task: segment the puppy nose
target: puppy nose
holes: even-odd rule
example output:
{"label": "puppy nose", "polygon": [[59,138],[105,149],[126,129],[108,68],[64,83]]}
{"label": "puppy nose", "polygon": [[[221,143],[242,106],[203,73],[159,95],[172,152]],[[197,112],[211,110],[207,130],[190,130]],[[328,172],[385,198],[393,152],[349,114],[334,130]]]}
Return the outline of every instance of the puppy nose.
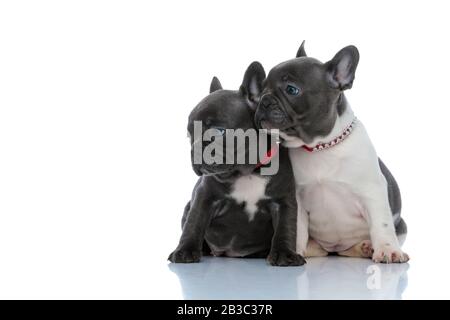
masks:
{"label": "puppy nose", "polygon": [[269,94],[267,94],[263,96],[260,101],[260,105],[264,108],[267,108],[273,105],[275,105],[277,104],[277,100],[271,95]]}

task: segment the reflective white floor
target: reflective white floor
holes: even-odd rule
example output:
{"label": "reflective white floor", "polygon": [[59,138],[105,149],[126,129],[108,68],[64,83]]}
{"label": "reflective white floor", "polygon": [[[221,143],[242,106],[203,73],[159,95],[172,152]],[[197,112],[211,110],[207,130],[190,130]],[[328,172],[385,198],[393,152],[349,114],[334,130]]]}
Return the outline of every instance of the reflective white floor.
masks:
{"label": "reflective white floor", "polygon": [[278,268],[269,266],[263,259],[240,259],[205,257],[200,264],[168,264],[168,268],[177,275],[184,299],[402,299],[402,294],[407,286],[407,278],[408,264],[375,264],[369,259],[344,258],[340,257],[310,258],[305,266],[301,267]]}

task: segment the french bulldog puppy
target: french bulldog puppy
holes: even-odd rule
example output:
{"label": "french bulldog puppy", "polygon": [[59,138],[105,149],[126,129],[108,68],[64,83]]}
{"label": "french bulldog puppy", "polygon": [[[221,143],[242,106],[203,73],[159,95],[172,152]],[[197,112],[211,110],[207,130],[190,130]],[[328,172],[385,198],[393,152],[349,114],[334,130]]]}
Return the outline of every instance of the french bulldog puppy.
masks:
{"label": "french bulldog puppy", "polygon": [[[200,146],[203,151],[211,143],[194,137],[195,125],[201,122],[203,132],[212,129],[222,134],[224,139],[228,138],[229,129],[256,130],[254,123],[254,114],[265,77],[264,69],[257,61],[248,67],[239,91],[223,90],[217,78],[213,79],[209,95],[198,104],[189,116],[188,130],[192,147],[191,158],[194,170],[200,177],[194,188],[191,200],[186,206],[182,220],[182,234],[177,249],[167,259],[175,263],[186,263],[199,262],[203,251],[207,250],[216,256],[241,257],[264,257],[273,266],[299,266],[305,263],[303,257],[296,253],[296,228],[297,206],[295,192],[295,182],[286,148],[277,145],[267,154],[271,157],[265,159],[265,167],[268,159],[278,157],[279,163],[278,173],[274,175],[261,175],[264,164],[256,162],[252,164],[248,161],[240,164],[195,163],[195,149]],[[236,154],[243,151],[237,147]],[[245,154],[249,152],[247,144]],[[225,151],[220,157],[225,157]]]}
{"label": "french bulldog puppy", "polygon": [[294,171],[299,205],[297,239],[297,252],[306,256],[326,256],[330,251],[343,256],[366,257],[376,262],[406,262],[410,257],[400,249],[401,240],[406,234],[406,224],[400,216],[401,201],[399,188],[393,176],[379,158],[362,123],[355,116],[343,92],[352,87],[360,54],[355,46],[344,47],[329,61],[325,63],[306,56],[303,42],[297,54],[297,58],[284,62],[274,67],[268,74],[255,117],[256,124],[263,128],[280,128],[280,136],[283,140],[283,145],[289,148],[289,154]]}

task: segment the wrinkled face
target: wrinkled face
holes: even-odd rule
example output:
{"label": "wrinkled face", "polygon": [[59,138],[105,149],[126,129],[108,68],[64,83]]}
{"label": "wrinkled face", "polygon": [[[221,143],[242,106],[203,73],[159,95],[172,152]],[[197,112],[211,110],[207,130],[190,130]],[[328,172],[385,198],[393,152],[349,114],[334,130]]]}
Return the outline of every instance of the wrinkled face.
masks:
{"label": "wrinkled face", "polygon": [[255,117],[256,124],[260,127],[268,129],[276,128],[286,135],[298,137],[306,143],[319,136],[326,136],[333,128],[338,112],[337,103],[340,96],[340,90],[332,88],[328,85],[326,77],[326,69],[323,63],[311,58],[304,57],[295,59],[282,63],[271,70],[265,82],[263,93]]}
{"label": "wrinkled face", "polygon": [[246,70],[240,89],[236,91],[223,90],[219,80],[214,77],[210,86],[210,94],[197,105],[189,116],[188,129],[191,145],[191,158],[194,171],[199,175],[211,175],[220,180],[230,179],[240,174],[248,174],[254,170],[257,161],[253,156],[258,154],[254,151],[259,147],[259,137],[254,122],[254,115],[262,89],[262,83],[265,78],[265,72],[261,64],[255,61]]}
{"label": "wrinkled face", "polygon": [[[241,129],[245,131],[250,129],[256,132],[254,124],[254,113],[249,106],[245,98],[238,91],[220,90],[211,94],[201,101],[193,111],[189,117],[188,129],[191,145],[191,159],[194,171],[199,175],[214,175],[223,179],[230,178],[241,173],[247,173],[252,171],[255,165],[248,162],[249,144],[238,144],[238,141],[234,141],[235,148],[231,150],[226,149],[227,141],[234,138],[230,133],[230,129]],[[238,154],[244,154],[246,161],[244,164],[237,164],[237,160]],[[196,163],[195,157],[196,152],[200,152],[202,163]],[[228,155],[229,159],[232,156],[234,160],[227,164],[227,152],[232,152],[232,155]],[[207,157],[211,156],[213,163],[208,163]],[[217,148],[220,144],[223,148]]]}
{"label": "wrinkled face", "polygon": [[342,114],[346,108],[346,102],[342,92],[352,87],[359,58],[359,53],[356,47],[348,46],[340,50],[330,61],[323,63],[315,59],[307,57],[302,43],[296,58],[282,63],[272,69],[264,83],[260,101],[255,116],[256,126],[269,129],[274,128],[280,129],[280,134],[282,138],[296,139],[305,144],[312,142],[316,138],[326,136],[332,131],[338,115]]}

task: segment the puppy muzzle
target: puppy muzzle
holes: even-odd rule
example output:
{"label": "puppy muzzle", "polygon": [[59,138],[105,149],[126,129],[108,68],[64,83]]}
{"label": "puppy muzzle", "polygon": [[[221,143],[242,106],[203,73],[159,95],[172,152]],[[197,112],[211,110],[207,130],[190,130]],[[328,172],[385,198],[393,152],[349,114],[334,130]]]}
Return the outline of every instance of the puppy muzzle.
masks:
{"label": "puppy muzzle", "polygon": [[259,127],[272,127],[279,128],[284,126],[288,120],[288,116],[281,106],[282,105],[278,99],[272,94],[269,93],[262,96],[259,103],[257,112],[255,116],[255,119]]}

